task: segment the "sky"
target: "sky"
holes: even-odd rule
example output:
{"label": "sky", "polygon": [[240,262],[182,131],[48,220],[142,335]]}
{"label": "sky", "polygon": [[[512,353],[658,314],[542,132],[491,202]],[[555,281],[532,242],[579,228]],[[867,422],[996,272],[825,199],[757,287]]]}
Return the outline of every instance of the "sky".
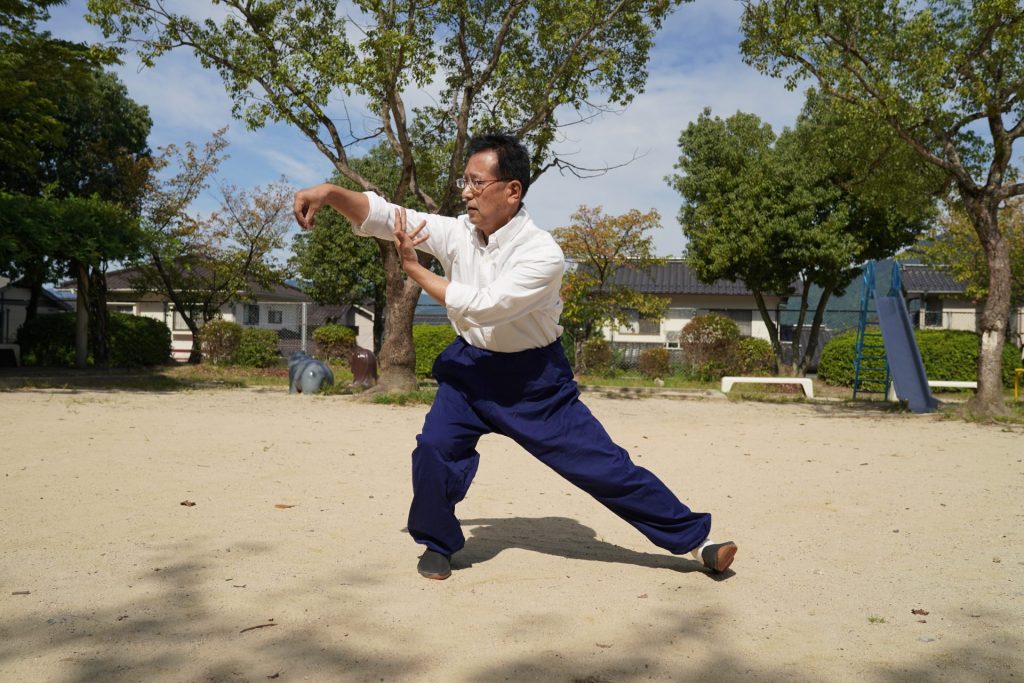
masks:
{"label": "sky", "polygon": [[[743,63],[739,52],[741,4],[735,0],[696,0],[682,6],[664,23],[651,54],[647,87],[624,112],[604,115],[588,123],[569,127],[558,147],[576,164],[591,168],[621,165],[637,155],[638,159],[596,178],[583,179],[549,170],[530,188],[525,204],[536,224],[546,229],[567,225],[580,205],[601,206],[606,214],[617,215],[633,209],[659,211],[663,226],[653,234],[657,255],[681,257],[686,245],[677,217],[682,198],[664,180],[675,172],[679,134],[708,106],[714,115],[727,117],[739,110],[756,114],[778,131],[793,124],[803,102],[803,93],[786,91],[782,80],[762,75]],[[131,51],[126,54],[123,64],[114,68],[132,99],[148,107],[153,123],[149,141],[152,148],[192,141],[202,145],[213,131],[228,125],[229,157],[221,167],[217,179],[248,190],[283,178],[296,188],[320,183],[332,175],[333,167],[307,139],[286,124],[273,124],[253,132],[231,117],[231,103],[216,72],[204,70],[190,51],[178,50],[159,59],[153,68],[144,69]],[[85,0],[70,0],[66,5],[54,7],[46,28],[58,37],[81,42],[105,42],[98,30],[84,22]],[[197,212],[210,212],[219,204],[213,188],[195,203]],[[186,4],[207,7],[201,0],[187,0]],[[425,94],[408,93],[410,102]]]}

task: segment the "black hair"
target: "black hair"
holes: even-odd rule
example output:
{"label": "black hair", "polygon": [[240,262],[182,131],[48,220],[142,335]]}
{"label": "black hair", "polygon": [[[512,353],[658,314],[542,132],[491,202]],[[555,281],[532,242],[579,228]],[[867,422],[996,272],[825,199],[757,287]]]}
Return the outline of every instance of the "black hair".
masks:
{"label": "black hair", "polygon": [[530,184],[530,158],[529,153],[524,144],[515,136],[507,134],[490,133],[476,135],[471,138],[467,144],[466,153],[467,160],[474,155],[482,151],[491,150],[495,151],[498,161],[498,174],[501,180],[518,180],[522,187],[522,197],[525,197]]}

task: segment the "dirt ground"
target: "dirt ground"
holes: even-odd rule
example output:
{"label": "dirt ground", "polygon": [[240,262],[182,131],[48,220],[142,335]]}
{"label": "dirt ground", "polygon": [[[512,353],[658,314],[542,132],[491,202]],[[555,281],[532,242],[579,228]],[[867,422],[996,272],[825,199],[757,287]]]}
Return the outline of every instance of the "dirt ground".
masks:
{"label": "dirt ground", "polygon": [[290,396],[282,389],[167,393],[26,390],[0,393],[0,681],[781,681],[1020,681],[1024,674],[1024,433],[1009,428],[819,404],[740,403],[717,399],[616,399],[587,394],[583,399],[639,464],[655,472],[692,507],[714,513],[712,538],[739,543],[734,570],[714,578],[688,558],[669,556],[506,439],[486,437],[477,481],[458,510],[469,540],[449,581],[425,581],[414,572],[419,549],[403,531],[410,494],[409,454],[427,407],[377,406],[345,397]]}

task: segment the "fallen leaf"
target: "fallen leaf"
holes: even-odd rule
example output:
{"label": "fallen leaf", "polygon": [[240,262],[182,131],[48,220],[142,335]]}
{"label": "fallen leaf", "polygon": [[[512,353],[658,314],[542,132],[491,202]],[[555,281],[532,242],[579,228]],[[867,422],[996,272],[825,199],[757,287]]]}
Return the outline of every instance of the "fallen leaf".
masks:
{"label": "fallen leaf", "polygon": [[16,591],[11,593],[11,595],[29,595],[32,593],[31,592],[27,590],[22,590],[24,591]]}
{"label": "fallen leaf", "polygon": [[280,504],[275,504],[275,508],[280,509],[287,509],[295,507],[297,505],[291,504],[284,504],[278,503]]}
{"label": "fallen leaf", "polygon": [[265,623],[267,624],[262,624],[246,628],[241,630],[240,633],[244,633],[248,631],[259,629],[263,628],[276,626],[278,624],[272,623]]}
{"label": "fallen leaf", "polygon": [[609,644],[595,643],[596,646],[602,648],[610,648],[613,646]]}
{"label": "fallen leaf", "polygon": [[923,609],[912,609],[912,614],[923,616],[927,616],[929,613],[927,610]]}
{"label": "fallen leaf", "polygon": [[927,623],[927,620],[921,619],[916,621],[919,623]]}
{"label": "fallen leaf", "polygon": [[268,679],[275,679],[279,678],[280,674],[280,672],[278,672],[267,676]]}
{"label": "fallen leaf", "polygon": [[640,598],[647,598],[648,596],[646,593],[645,594],[641,594],[636,597]]}
{"label": "fallen leaf", "polygon": [[181,502],[180,503],[181,506],[191,507],[196,505],[196,503],[192,501],[188,500],[185,500]]}

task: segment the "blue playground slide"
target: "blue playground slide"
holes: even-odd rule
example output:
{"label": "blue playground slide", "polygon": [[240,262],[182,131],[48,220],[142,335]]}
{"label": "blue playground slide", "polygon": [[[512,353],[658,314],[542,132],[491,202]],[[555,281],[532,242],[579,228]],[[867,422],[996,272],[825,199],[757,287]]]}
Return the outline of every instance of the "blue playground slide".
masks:
{"label": "blue playground slide", "polygon": [[932,396],[923,364],[903,298],[899,296],[889,296],[876,298],[876,306],[888,363],[898,399],[906,400],[911,411],[915,413],[932,413],[938,405],[938,401]]}

